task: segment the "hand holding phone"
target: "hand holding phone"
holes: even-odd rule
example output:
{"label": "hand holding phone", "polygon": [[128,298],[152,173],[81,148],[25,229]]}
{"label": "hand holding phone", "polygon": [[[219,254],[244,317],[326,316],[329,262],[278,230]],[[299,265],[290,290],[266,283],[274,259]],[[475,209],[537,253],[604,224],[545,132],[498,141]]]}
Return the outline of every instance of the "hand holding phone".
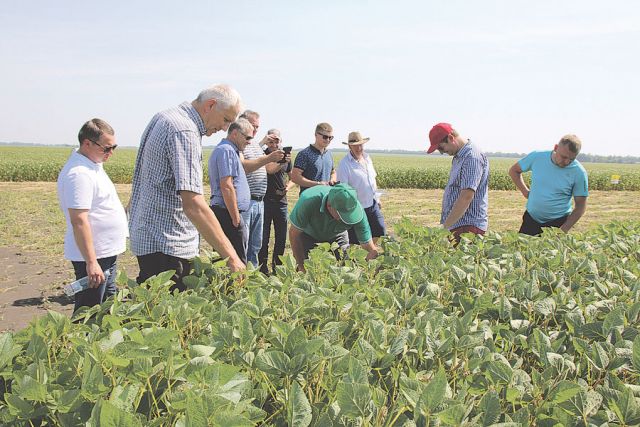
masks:
{"label": "hand holding phone", "polygon": [[287,162],[286,157],[291,155],[290,154],[292,149],[293,148],[291,146],[283,147],[282,149],[285,153],[285,155],[282,160],[281,160],[277,163],[285,163]]}

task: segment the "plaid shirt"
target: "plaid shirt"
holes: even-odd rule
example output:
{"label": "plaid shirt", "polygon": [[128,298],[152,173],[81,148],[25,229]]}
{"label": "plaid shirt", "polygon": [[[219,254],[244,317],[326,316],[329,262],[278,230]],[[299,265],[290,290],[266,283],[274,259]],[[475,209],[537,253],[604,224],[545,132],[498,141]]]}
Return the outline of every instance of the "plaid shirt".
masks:
{"label": "plaid shirt", "polygon": [[136,161],[133,180],[129,225],[130,230],[131,250],[137,256],[159,252],[176,257],[188,259],[198,255],[199,245],[199,235],[197,229],[185,215],[179,191],[188,191],[203,195],[203,179],[201,138],[206,132],[202,119],[190,103],[184,102],[177,107],[166,110],[155,115],[143,133]]}
{"label": "plaid shirt", "polygon": [[484,153],[470,142],[463,146],[453,158],[448,182],[445,188],[442,205],[441,223],[444,223],[460,194],[461,190],[466,189],[474,190],[474,196],[468,208],[459,221],[454,224],[450,229],[471,225],[486,231],[488,227],[488,187],[489,163]]}

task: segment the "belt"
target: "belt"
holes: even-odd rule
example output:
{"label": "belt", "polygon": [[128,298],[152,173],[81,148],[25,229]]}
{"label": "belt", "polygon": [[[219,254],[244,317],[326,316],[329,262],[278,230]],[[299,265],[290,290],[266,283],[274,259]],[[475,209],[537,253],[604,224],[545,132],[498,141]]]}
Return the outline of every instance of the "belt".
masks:
{"label": "belt", "polygon": [[258,201],[258,202],[263,201],[264,197],[265,196],[257,196],[251,195],[251,200]]}

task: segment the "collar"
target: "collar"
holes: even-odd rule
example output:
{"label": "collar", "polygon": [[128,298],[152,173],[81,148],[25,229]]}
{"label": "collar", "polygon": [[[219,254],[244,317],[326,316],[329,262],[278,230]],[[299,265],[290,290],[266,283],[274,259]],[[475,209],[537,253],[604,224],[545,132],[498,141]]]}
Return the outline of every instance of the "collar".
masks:
{"label": "collar", "polygon": [[309,147],[314,151],[321,155],[329,151],[327,150],[329,149],[325,149],[325,151],[323,152],[319,150],[312,144],[311,143]]}
{"label": "collar", "polygon": [[103,164],[94,162],[90,159],[81,153],[80,153],[79,149],[76,149],[73,154],[74,155],[76,156],[78,162],[82,164],[84,166],[94,170],[100,170],[103,166]]}
{"label": "collar", "polygon": [[328,196],[329,195],[328,192],[323,196],[320,208],[320,212],[322,213],[326,213],[327,215],[331,216],[326,208],[327,204]]}
{"label": "collar", "polygon": [[466,155],[471,149],[471,140],[467,140],[463,147],[461,147],[459,151],[453,156],[455,157],[461,157]]}
{"label": "collar", "polygon": [[206,129],[204,123],[202,119],[196,110],[191,103],[187,102],[183,102],[183,103],[179,105],[179,108],[183,109],[187,114],[191,120],[195,123],[198,128],[200,135],[203,136],[206,134]]}
{"label": "collar", "polygon": [[240,152],[238,148],[233,142],[226,138],[223,138],[219,144],[218,144],[219,146],[224,145],[230,145],[237,154]]}
{"label": "collar", "polygon": [[[353,155],[350,150],[347,154],[349,158],[350,161],[360,164],[358,160],[353,157]],[[365,153],[363,153],[363,159],[366,163],[368,160],[368,155]]]}

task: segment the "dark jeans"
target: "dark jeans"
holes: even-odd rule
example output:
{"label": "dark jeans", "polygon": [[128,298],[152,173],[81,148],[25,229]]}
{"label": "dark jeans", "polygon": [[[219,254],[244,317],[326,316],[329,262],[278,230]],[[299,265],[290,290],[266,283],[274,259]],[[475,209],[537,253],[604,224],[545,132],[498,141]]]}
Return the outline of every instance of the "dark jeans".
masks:
{"label": "dark jeans", "polygon": [[243,263],[247,264],[247,255],[246,251],[248,240],[247,230],[244,225],[244,222],[241,214],[240,219],[240,223],[238,227],[235,227],[232,222],[231,216],[226,208],[215,206],[210,207],[218,220],[225,235],[230,241],[238,256]]}
{"label": "dark jeans", "polygon": [[334,254],[337,260],[342,259],[343,252],[349,247],[349,243],[348,232],[344,231],[336,236],[335,238],[328,240],[319,241],[315,239],[311,236],[306,233],[302,232],[302,240],[304,255],[304,259],[308,258],[309,251],[315,247],[319,243],[327,242],[330,243],[336,242],[340,247],[334,252]]}
{"label": "dark jeans", "polygon": [[151,277],[168,270],[175,270],[175,274],[170,279],[175,283],[170,289],[172,292],[175,288],[183,292],[186,288],[181,280],[191,272],[191,264],[189,260],[176,257],[159,252],[153,253],[137,257],[140,271],[136,281],[142,283]]}
{"label": "dark jeans", "polygon": [[[373,205],[367,208],[364,208],[371,231],[372,237],[380,237],[386,235],[386,227],[383,215],[382,214],[379,202],[375,201]],[[360,243],[355,233],[355,229],[353,227],[348,230],[349,238],[349,242],[352,244],[358,244]]]}
{"label": "dark jeans", "polygon": [[274,241],[271,266],[272,271],[275,271],[275,266],[281,264],[279,257],[284,254],[287,234],[288,205],[284,203],[264,199],[264,218],[263,227],[262,246],[258,255],[258,262],[260,265],[260,270],[265,274],[269,274],[268,257],[271,225],[273,222],[274,234]]}
{"label": "dark jeans", "polygon": [[[115,283],[117,272],[117,256],[113,256],[105,258],[97,259],[98,263],[104,272],[109,271],[110,275],[108,279],[96,288],[89,288],[75,294],[75,299],[74,312],[78,310],[81,306],[86,306],[90,307],[104,302],[108,297],[112,296],[118,291]],[[77,280],[87,276],[86,267],[86,262],[72,261],[75,274]]]}
{"label": "dark jeans", "polygon": [[565,223],[568,216],[564,216],[545,223],[539,223],[531,217],[531,216],[526,210],[523,216],[523,221],[521,226],[519,230],[519,233],[525,234],[533,236],[538,236],[542,234],[542,228],[547,227],[552,227],[559,228]]}

